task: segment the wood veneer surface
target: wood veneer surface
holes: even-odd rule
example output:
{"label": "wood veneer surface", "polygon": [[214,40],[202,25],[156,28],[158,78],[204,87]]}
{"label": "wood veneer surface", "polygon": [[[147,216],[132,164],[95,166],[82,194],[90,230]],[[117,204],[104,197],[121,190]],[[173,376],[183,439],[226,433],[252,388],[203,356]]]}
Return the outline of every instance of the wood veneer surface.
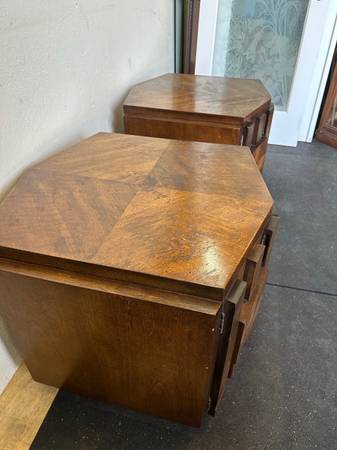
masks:
{"label": "wood veneer surface", "polygon": [[124,104],[125,111],[133,110],[139,108],[150,110],[158,110],[189,113],[201,115],[208,115],[233,118],[241,122],[246,120],[260,109],[268,106],[272,98],[259,80],[247,80],[232,78],[200,76],[185,74],[168,74],[145,82],[133,87]]}
{"label": "wood veneer surface", "polygon": [[271,212],[273,202],[248,148],[228,146],[209,144],[113,134],[98,134],[52,157],[25,172],[0,205],[0,256],[40,262],[39,257],[50,258],[52,265],[74,261],[82,264],[79,271],[93,266],[117,273],[138,274],[149,280],[166,280],[177,283],[177,290],[186,284],[197,288],[195,293],[200,293],[200,286],[221,291],[229,281]]}

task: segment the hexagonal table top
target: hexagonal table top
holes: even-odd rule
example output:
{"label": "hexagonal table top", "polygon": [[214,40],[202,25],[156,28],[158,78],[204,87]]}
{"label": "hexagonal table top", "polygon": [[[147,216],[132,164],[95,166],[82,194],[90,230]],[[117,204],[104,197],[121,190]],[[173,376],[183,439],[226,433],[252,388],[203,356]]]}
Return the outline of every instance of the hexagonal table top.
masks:
{"label": "hexagonal table top", "polygon": [[0,205],[0,256],[61,266],[75,261],[82,264],[80,271],[93,266],[115,271],[120,276],[127,273],[137,273],[149,279],[174,280],[183,285],[221,289],[225,287],[270,214],[273,204],[272,199],[248,148],[218,145],[115,134],[101,133],[51,157],[29,169],[22,175]]}
{"label": "hexagonal table top", "polygon": [[167,74],[139,84],[132,88],[124,103],[125,110],[139,108],[145,110],[162,110],[183,113],[229,117],[236,119],[240,122],[244,122],[259,109],[265,107],[271,100],[270,95],[259,80],[240,79],[220,77],[198,76],[186,74]]}

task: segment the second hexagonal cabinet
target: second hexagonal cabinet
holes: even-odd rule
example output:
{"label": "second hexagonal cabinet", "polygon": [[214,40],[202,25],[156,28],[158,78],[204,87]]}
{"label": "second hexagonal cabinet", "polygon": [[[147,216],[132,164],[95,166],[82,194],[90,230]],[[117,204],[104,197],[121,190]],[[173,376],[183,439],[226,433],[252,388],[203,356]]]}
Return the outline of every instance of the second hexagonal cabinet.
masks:
{"label": "second hexagonal cabinet", "polygon": [[198,427],[205,412],[214,413],[223,392],[227,378],[232,375],[242,345],[248,335],[259,307],[268,269],[268,261],[275,232],[276,218],[272,216],[273,201],[248,148],[115,134],[99,134],[28,169],[19,179],[0,205],[0,314],[19,352],[35,380],[105,401]]}
{"label": "second hexagonal cabinet", "polygon": [[250,147],[259,168],[262,172],[265,160],[268,140],[274,108],[269,94],[260,81],[220,77],[197,76],[186,74],[167,74],[142,83],[132,88],[124,103],[124,124],[126,133],[138,135],[215,143],[243,145]]}

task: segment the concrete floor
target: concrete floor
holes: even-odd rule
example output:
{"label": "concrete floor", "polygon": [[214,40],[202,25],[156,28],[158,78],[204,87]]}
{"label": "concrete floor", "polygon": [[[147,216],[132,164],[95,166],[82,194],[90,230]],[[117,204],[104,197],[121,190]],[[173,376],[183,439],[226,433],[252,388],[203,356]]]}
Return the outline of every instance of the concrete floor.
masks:
{"label": "concrete floor", "polygon": [[207,417],[202,429],[196,430],[132,412],[108,406],[64,392],[59,393],[31,449],[111,449],[200,450],[215,449],[228,450],[269,449],[273,450],[300,449],[337,449],[337,176],[337,151],[319,143],[301,144],[297,149],[271,146],[265,170],[265,179],[275,199],[281,220],[279,234],[272,257],[270,276],[263,305],[255,327],[237,367],[235,377],[228,383],[223,401],[216,417]]}

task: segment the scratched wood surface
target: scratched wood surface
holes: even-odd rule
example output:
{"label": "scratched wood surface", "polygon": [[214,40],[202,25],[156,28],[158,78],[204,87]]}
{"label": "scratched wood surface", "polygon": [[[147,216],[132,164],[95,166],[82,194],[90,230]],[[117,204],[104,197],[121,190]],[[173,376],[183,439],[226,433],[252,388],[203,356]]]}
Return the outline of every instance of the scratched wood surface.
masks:
{"label": "scratched wood surface", "polygon": [[203,414],[207,411],[208,393],[213,371],[218,315],[221,303],[212,302],[201,312],[183,305],[174,307],[163,302],[151,301],[129,296],[121,291],[116,293],[102,292],[98,284],[85,288],[68,284],[64,279],[62,284],[49,274],[49,280],[34,278],[29,272],[25,275],[10,272],[0,266],[0,283],[1,291],[0,310],[8,329],[34,380],[89,396],[104,401],[191,425],[200,425]]}
{"label": "scratched wood surface", "polygon": [[221,77],[199,76],[184,74],[167,74],[132,87],[123,105],[125,133],[130,134],[193,141],[226,144],[244,145],[250,147],[261,173],[265,163],[268,139],[274,110],[270,96],[260,81]]}
{"label": "scratched wood surface", "polygon": [[248,149],[235,146],[216,145],[113,134],[99,134],[50,158],[25,172],[0,206],[0,257],[15,252],[15,259],[23,259],[25,254],[48,257],[53,260],[76,261],[92,266],[149,277],[195,286],[198,295],[200,286],[220,291],[225,287],[265,222],[273,206],[272,199]]}
{"label": "scratched wood surface", "polygon": [[221,118],[230,117],[239,122],[244,122],[262,108],[268,107],[271,100],[270,95],[259,80],[248,80],[232,78],[188,75],[190,74],[167,74],[142,83],[132,88],[124,103],[124,108],[127,112],[131,108],[137,107],[152,110],[157,110],[205,115],[219,116]]}

